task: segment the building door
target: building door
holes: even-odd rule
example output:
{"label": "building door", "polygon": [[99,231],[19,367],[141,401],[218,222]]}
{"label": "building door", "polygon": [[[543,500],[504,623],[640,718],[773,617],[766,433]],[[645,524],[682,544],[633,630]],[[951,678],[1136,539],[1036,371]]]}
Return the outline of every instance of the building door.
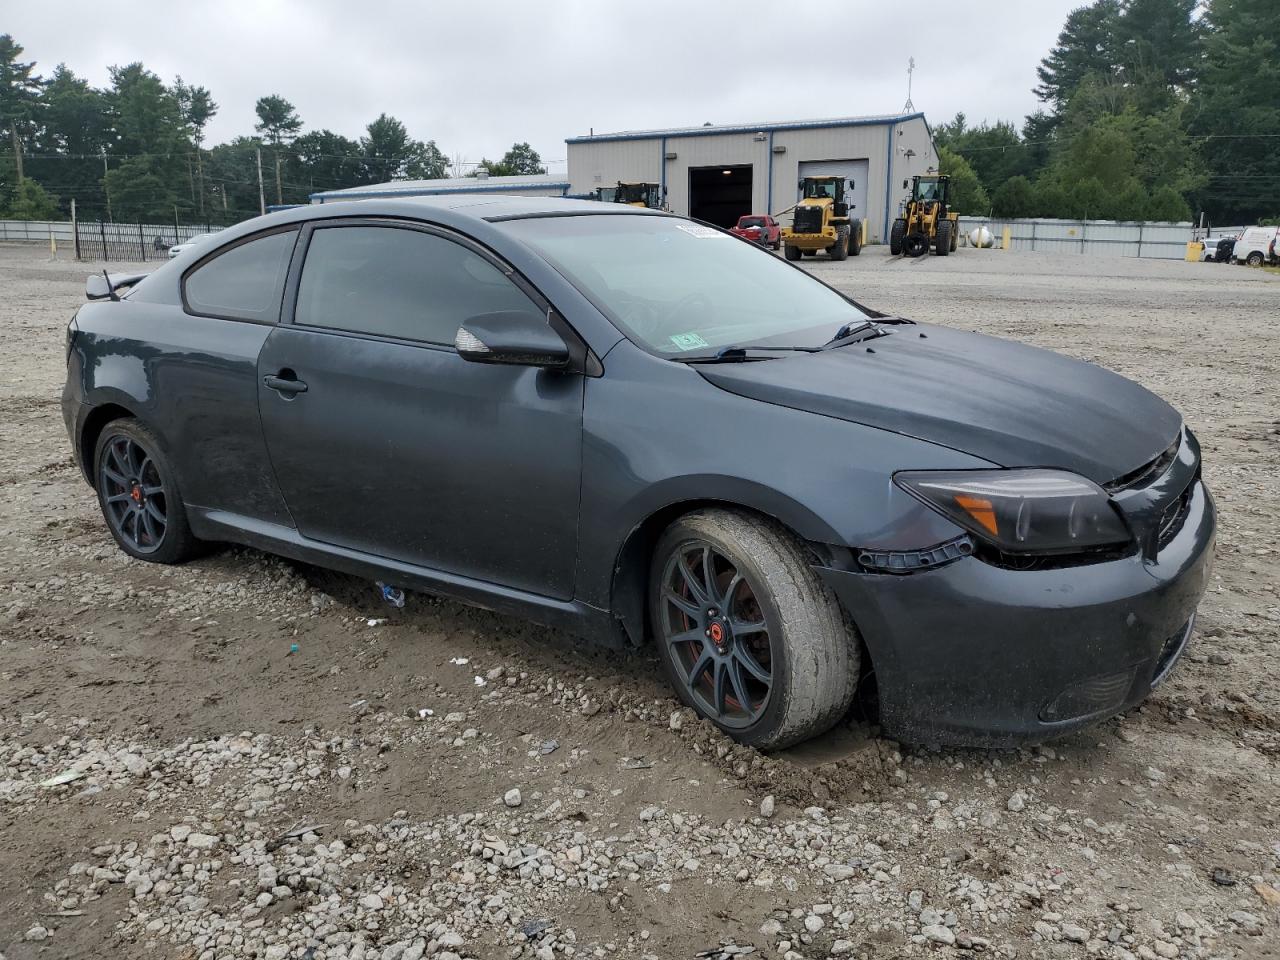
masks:
{"label": "building door", "polygon": [[752,210],[753,165],[748,164],[693,168],[689,169],[689,208],[691,217],[726,228],[734,226],[742,215],[766,212]]}

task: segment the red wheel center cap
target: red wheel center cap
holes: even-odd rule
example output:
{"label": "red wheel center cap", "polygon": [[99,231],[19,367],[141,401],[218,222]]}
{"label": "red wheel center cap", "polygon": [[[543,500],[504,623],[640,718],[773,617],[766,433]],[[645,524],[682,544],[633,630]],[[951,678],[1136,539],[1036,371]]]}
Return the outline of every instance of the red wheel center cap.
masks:
{"label": "red wheel center cap", "polygon": [[134,484],[129,495],[135,502],[141,504],[143,497],[142,489],[139,484]]}
{"label": "red wheel center cap", "polygon": [[725,631],[723,625],[717,622],[713,622],[709,628],[709,635],[713,642],[719,645],[723,644],[725,637]]}

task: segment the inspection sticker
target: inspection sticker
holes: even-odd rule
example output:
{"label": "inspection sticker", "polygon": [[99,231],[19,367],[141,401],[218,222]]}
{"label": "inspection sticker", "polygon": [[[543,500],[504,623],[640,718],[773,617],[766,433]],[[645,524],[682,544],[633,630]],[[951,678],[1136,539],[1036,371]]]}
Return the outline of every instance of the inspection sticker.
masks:
{"label": "inspection sticker", "polygon": [[696,238],[705,239],[727,237],[727,234],[713,228],[696,224],[677,224],[678,228]]}
{"label": "inspection sticker", "polygon": [[697,332],[689,332],[672,335],[668,338],[674,343],[678,349],[685,351],[705,347],[709,345]]}

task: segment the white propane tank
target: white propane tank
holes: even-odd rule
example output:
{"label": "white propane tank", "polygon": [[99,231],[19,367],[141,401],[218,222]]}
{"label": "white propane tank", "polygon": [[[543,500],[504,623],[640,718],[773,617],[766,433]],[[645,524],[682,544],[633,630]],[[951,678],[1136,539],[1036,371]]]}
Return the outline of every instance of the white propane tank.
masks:
{"label": "white propane tank", "polygon": [[994,238],[990,230],[985,225],[974,228],[968,235],[968,241],[971,246],[979,248],[991,248],[994,244]]}

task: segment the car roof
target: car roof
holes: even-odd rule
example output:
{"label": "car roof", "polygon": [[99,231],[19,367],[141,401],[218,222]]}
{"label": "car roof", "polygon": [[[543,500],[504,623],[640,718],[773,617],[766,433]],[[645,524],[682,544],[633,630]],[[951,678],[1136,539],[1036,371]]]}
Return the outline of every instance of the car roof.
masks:
{"label": "car roof", "polygon": [[391,196],[314,204],[283,212],[294,215],[293,219],[307,219],[340,215],[368,215],[376,209],[379,216],[393,211],[408,217],[429,215],[432,211],[449,211],[460,216],[481,220],[513,219],[522,217],[596,214],[643,215],[659,212],[621,204],[607,204],[594,200],[567,199],[558,197],[482,194],[462,194],[403,197]]}

